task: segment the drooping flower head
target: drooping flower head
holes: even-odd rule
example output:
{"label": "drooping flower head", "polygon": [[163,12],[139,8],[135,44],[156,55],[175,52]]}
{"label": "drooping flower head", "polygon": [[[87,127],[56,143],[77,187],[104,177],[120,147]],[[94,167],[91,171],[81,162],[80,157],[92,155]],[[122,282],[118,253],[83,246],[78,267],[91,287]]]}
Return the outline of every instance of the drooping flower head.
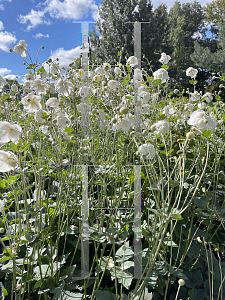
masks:
{"label": "drooping flower head", "polygon": [[196,110],[198,111],[194,111],[190,116],[190,118],[187,123],[190,125],[194,126],[196,128],[200,131],[206,130],[210,130],[213,132],[215,131],[215,127],[217,124],[217,122],[213,120],[210,116],[207,116],[205,112],[201,110]]}
{"label": "drooping flower head", "polygon": [[18,164],[18,160],[17,156],[13,153],[9,151],[4,151],[0,150],[0,172],[7,172],[12,170],[15,169]]}
{"label": "drooping flower head", "polygon": [[0,142],[5,143],[12,141],[13,142],[17,144],[19,139],[19,137],[22,131],[22,129],[19,125],[15,124],[10,124],[9,122],[5,121],[0,121]]}
{"label": "drooping flower head", "polygon": [[25,40],[20,40],[18,44],[14,47],[14,52],[18,54],[22,57],[23,57],[23,58],[27,56],[27,45]]}

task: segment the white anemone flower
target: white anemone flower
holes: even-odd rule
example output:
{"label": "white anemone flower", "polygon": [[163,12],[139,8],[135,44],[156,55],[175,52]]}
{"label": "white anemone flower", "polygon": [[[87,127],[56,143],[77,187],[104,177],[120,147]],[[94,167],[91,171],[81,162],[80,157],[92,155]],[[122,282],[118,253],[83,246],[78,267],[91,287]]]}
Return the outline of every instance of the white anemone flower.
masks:
{"label": "white anemone flower", "polygon": [[135,67],[133,66],[138,65],[138,61],[137,57],[133,56],[130,56],[127,61],[126,64],[128,66]]}
{"label": "white anemone flower", "polygon": [[34,76],[32,74],[28,73],[28,74],[23,75],[23,81],[29,81],[34,79]]}
{"label": "white anemone flower", "polygon": [[140,155],[148,156],[148,158],[152,159],[154,158],[156,153],[155,149],[153,145],[149,143],[145,143],[147,144],[142,144],[138,149],[138,151],[142,154]]}
{"label": "white anemone flower", "polygon": [[201,102],[199,103],[198,104],[198,108],[202,110],[206,108],[206,103],[205,102]]}
{"label": "white anemone flower", "polygon": [[195,91],[194,93],[190,93],[191,97],[190,99],[193,101],[197,101],[197,100],[201,99],[201,94],[199,92]]}
{"label": "white anemone flower", "polygon": [[143,91],[142,92],[138,94],[138,99],[142,101],[142,103],[146,103],[144,104],[148,103],[149,99],[150,101],[151,96],[149,92]]}
{"label": "white anemone flower", "polygon": [[165,54],[166,53],[161,53],[161,58],[159,59],[159,63],[160,62],[164,65],[166,65],[169,61],[171,58],[170,56]]}
{"label": "white anemone flower", "polygon": [[47,84],[45,84],[42,80],[38,79],[36,79],[32,82],[32,86],[36,91],[37,92],[40,94],[43,93],[41,94],[45,93],[48,88]]}
{"label": "white anemone flower", "polygon": [[134,76],[133,77],[135,81],[137,80],[141,80],[142,82],[143,78],[142,71],[138,68],[137,67],[134,71]]}
{"label": "white anemone flower", "polygon": [[118,81],[114,80],[110,80],[107,85],[111,90],[117,90],[119,86],[119,85]]}
{"label": "white anemone flower", "polygon": [[198,72],[198,70],[191,67],[189,67],[186,71],[186,76],[190,76],[191,78],[195,78]]}
{"label": "white anemone flower", "polygon": [[3,88],[6,83],[6,81],[0,74],[0,88]]}
{"label": "white anemone flower", "polygon": [[18,164],[18,160],[17,156],[13,153],[9,151],[8,152],[0,150],[0,172],[7,172],[12,170],[15,169]]}
{"label": "white anemone flower", "polygon": [[24,106],[24,109],[29,113],[33,113],[38,110],[42,108],[41,103],[41,97],[37,95],[32,94],[34,93],[30,93],[24,97],[21,101],[21,102]]}
{"label": "white anemone flower", "polygon": [[11,87],[11,89],[12,93],[14,91],[18,91],[18,86],[15,84],[14,83]]}
{"label": "white anemone flower", "polygon": [[34,113],[34,117],[35,121],[41,124],[41,123],[45,123],[47,121],[40,116],[45,112],[48,113],[45,111],[37,111]]}
{"label": "white anemone flower", "polygon": [[103,67],[101,66],[100,66],[96,68],[95,71],[96,74],[103,75],[105,74],[105,71]]}
{"label": "white anemone flower", "polygon": [[97,82],[101,81],[101,76],[97,74],[98,75],[93,76],[92,80],[95,82]]}
{"label": "white anemone flower", "polygon": [[10,124],[9,122],[5,121],[0,121],[0,142],[5,143],[9,142],[10,141],[14,142],[16,144],[18,143],[19,137],[22,131],[22,129],[19,125],[15,124]]}
{"label": "white anemone flower", "polygon": [[165,120],[162,120],[158,121],[154,124],[152,125],[155,127],[153,127],[155,131],[155,134],[159,134],[160,133],[165,134],[169,132],[169,122]]}
{"label": "white anemone flower", "polygon": [[22,57],[23,57],[23,58],[27,56],[27,45],[25,40],[20,40],[18,44],[14,47],[14,52],[18,54]]}
{"label": "white anemone flower", "polygon": [[59,79],[56,83],[55,85],[56,91],[65,96],[68,96],[69,95],[73,88],[73,84],[69,80],[65,80]]}
{"label": "white anemone flower", "polygon": [[123,131],[127,132],[129,131],[131,126],[132,126],[132,120],[130,118],[126,117],[123,118],[119,120],[122,120],[119,122],[119,126]]}
{"label": "white anemone flower", "polygon": [[66,114],[60,112],[60,114],[59,112],[56,118],[57,121],[59,126],[63,129],[66,129],[64,128],[69,126],[67,125],[69,121],[68,116],[67,118]]}
{"label": "white anemone flower", "polygon": [[208,103],[210,103],[213,99],[213,95],[210,93],[208,92],[206,93],[201,97],[206,99],[204,100]]}
{"label": "white anemone flower", "polygon": [[90,97],[94,92],[94,91],[91,87],[85,86],[81,86],[83,87],[80,87],[78,94],[83,98],[87,98],[90,94]]}
{"label": "white anemone flower", "polygon": [[169,79],[168,73],[165,69],[161,68],[159,69],[153,73],[154,79],[154,80],[161,79],[162,83],[167,82],[165,81]]}
{"label": "white anemone flower", "polygon": [[59,107],[60,102],[56,97],[52,97],[48,99],[46,103],[46,105],[51,107],[54,108]]}
{"label": "white anemone flower", "polygon": [[51,135],[51,130],[50,132],[49,126],[43,125],[39,127],[40,129],[43,133],[43,134],[47,135]]}
{"label": "white anemone flower", "polygon": [[190,118],[187,123],[189,124],[187,125],[191,125],[198,129],[200,131],[206,130],[210,130],[213,132],[215,131],[215,127],[217,124],[218,123],[209,116],[207,116],[205,112],[201,110],[196,110],[198,111],[194,111],[190,116]]}

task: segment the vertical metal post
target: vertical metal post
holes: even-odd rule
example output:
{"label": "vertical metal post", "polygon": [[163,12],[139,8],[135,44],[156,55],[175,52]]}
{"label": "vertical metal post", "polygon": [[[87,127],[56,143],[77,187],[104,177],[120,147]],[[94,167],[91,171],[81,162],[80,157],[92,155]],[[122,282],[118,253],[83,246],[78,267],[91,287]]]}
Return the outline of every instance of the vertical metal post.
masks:
{"label": "vertical metal post", "polygon": [[[138,65],[136,65],[135,64],[134,69],[138,68],[141,70],[142,66],[141,61],[141,23],[151,23],[149,22],[141,22],[137,21],[135,22],[125,22],[128,23],[134,23],[134,56],[137,57],[138,63]],[[141,131],[141,104],[139,100],[138,102],[137,96],[136,94],[135,108],[135,113],[134,118],[135,116],[135,122],[134,126],[136,131],[139,132]]]}
{"label": "vertical metal post", "polygon": [[89,276],[89,242],[88,240],[89,236],[88,229],[89,231],[88,218],[89,212],[88,191],[88,166],[83,164],[82,169],[82,209],[81,213],[82,217],[81,240],[81,278],[85,278]]}
{"label": "vertical metal post", "polygon": [[141,229],[141,210],[142,206],[141,191],[141,166],[139,165],[135,165],[134,168],[134,229],[133,227],[134,235],[134,278],[136,278],[140,279],[142,274],[142,254]]}
{"label": "vertical metal post", "polygon": [[[83,70],[83,73],[90,70],[89,69],[89,23],[95,23],[92,21],[73,21],[73,23],[81,23],[81,41],[82,47],[81,56],[82,54],[81,62],[81,66]],[[85,112],[81,112],[81,124],[82,130],[86,133],[84,134],[88,134],[90,125],[90,115],[89,115],[91,107],[87,98],[83,103],[85,106]],[[89,85],[89,79],[88,77],[87,81],[87,83],[85,79],[82,80],[82,86]]]}

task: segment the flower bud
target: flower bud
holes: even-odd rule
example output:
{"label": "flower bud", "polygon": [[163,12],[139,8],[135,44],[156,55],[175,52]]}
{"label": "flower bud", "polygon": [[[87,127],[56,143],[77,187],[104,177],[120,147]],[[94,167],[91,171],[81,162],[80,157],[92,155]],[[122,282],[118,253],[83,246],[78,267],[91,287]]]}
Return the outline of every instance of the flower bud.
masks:
{"label": "flower bud", "polygon": [[13,49],[10,48],[9,51],[12,52],[13,52]]}
{"label": "flower bud", "polygon": [[183,279],[179,279],[178,282],[179,285],[181,286],[185,285],[185,281]]}
{"label": "flower bud", "polygon": [[216,76],[213,76],[212,78],[213,80],[216,79]]}
{"label": "flower bud", "polygon": [[52,61],[51,57],[50,59],[49,57],[48,62],[51,63]]}
{"label": "flower bud", "polygon": [[127,114],[129,110],[128,109],[128,108],[124,106],[120,108],[120,113],[125,114]]}
{"label": "flower bud", "polygon": [[47,119],[47,121],[50,121],[52,118],[50,115]]}
{"label": "flower bud", "polygon": [[40,48],[44,49],[44,46],[43,46]]}
{"label": "flower bud", "polygon": [[174,91],[174,94],[178,94],[179,92],[178,88],[177,90],[176,88]]}
{"label": "flower bud", "polygon": [[201,239],[199,238],[201,237],[197,237],[197,241],[200,245],[202,243]]}
{"label": "flower bud", "polygon": [[143,130],[143,134],[146,135],[148,134],[148,131],[147,130]]}
{"label": "flower bud", "polygon": [[214,248],[215,253],[216,252],[219,252],[219,248]]}
{"label": "flower bud", "polygon": [[154,131],[156,127],[155,125],[152,125],[151,128],[152,131]]}
{"label": "flower bud", "polygon": [[194,139],[194,133],[192,132],[188,132],[186,135],[187,139],[189,140]]}
{"label": "flower bud", "polygon": [[113,118],[112,121],[113,124],[116,124],[117,123],[117,119],[115,118]]}
{"label": "flower bud", "polygon": [[223,84],[220,84],[219,87],[221,90],[223,88]]}
{"label": "flower bud", "polygon": [[95,109],[93,109],[92,112],[93,115],[96,115],[97,114],[97,110]]}

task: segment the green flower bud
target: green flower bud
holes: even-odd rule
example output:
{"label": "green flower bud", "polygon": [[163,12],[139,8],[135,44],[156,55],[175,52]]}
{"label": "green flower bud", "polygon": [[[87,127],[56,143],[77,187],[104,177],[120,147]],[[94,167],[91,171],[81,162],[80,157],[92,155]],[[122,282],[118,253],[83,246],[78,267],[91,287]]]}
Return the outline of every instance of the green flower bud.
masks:
{"label": "green flower bud", "polygon": [[117,119],[115,118],[113,118],[112,121],[113,124],[116,124],[117,123]]}
{"label": "green flower bud", "polygon": [[179,279],[178,282],[179,285],[181,286],[185,285],[185,281],[183,279]]}
{"label": "green flower bud", "polygon": [[188,132],[186,135],[187,139],[190,140],[195,138],[193,137],[195,137],[193,132]]}
{"label": "green flower bud", "polygon": [[125,114],[127,114],[129,110],[128,109],[128,108],[124,106],[120,108],[120,113]]}
{"label": "green flower bud", "polygon": [[146,135],[148,134],[148,131],[147,130],[143,130],[143,134]]}

